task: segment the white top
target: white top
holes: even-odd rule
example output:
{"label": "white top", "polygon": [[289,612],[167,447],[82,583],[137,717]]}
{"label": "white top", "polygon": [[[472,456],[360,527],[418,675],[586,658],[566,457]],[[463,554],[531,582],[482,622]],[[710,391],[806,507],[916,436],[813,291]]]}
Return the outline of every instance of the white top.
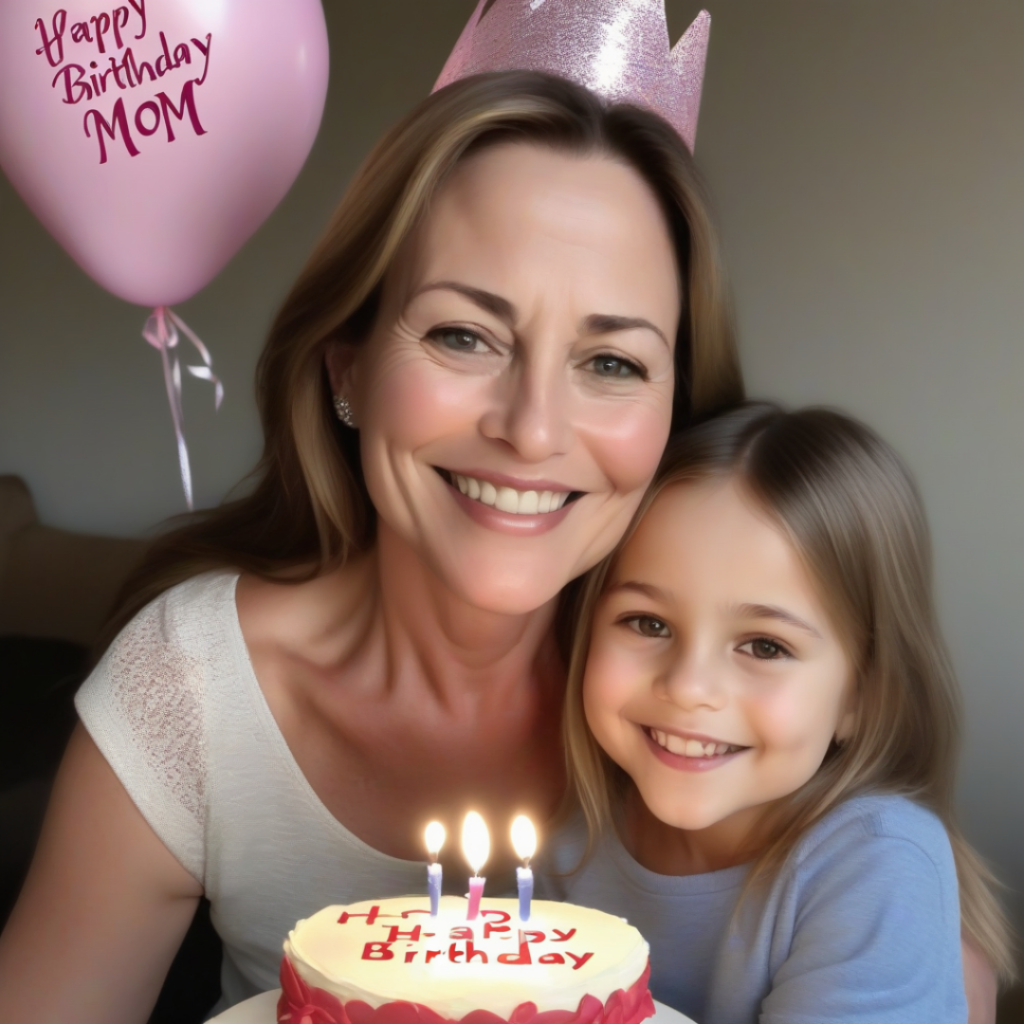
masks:
{"label": "white top", "polygon": [[237,616],[234,573],[212,573],[193,578],[163,594],[127,625],[77,694],[75,703],[82,722],[138,808],[168,849],[201,884],[212,905],[212,920],[224,943],[221,999],[213,1013],[259,992],[277,987],[283,940],[295,923],[328,905],[426,892],[425,863],[395,859],[368,846],[337,821],[315,794],[292,756],[256,680]]}

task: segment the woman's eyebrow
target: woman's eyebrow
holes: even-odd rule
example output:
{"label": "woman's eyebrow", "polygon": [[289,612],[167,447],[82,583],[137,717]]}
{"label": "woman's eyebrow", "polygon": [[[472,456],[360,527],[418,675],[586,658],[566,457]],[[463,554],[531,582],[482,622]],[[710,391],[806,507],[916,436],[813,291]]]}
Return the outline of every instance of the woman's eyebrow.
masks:
{"label": "woman's eyebrow", "polygon": [[621,316],[606,314],[592,314],[583,321],[582,334],[605,334],[620,331],[639,329],[647,329],[655,333],[667,347],[671,348],[669,341],[663,332],[651,322],[643,318]]}
{"label": "woman's eyebrow", "polygon": [[776,620],[796,627],[819,639],[823,639],[822,634],[812,625],[781,607],[761,604],[743,604],[737,607],[736,612],[743,617]]}
{"label": "woman's eyebrow", "polygon": [[[426,284],[413,294],[413,299],[429,291],[440,290],[452,291],[465,297],[485,311],[493,314],[512,328],[518,319],[518,311],[510,301],[495,293],[459,282],[446,280]],[[592,314],[585,318],[581,326],[581,333],[585,335],[605,334],[636,329],[648,329],[657,335],[667,347],[671,347],[664,333],[646,318],[621,316],[609,314]]]}
{"label": "woman's eyebrow", "polygon": [[494,293],[455,281],[437,281],[423,286],[414,293],[413,299],[427,292],[437,290],[446,290],[455,292],[465,297],[482,309],[497,317],[509,326],[513,326],[518,318],[518,313],[515,306],[506,299]]}

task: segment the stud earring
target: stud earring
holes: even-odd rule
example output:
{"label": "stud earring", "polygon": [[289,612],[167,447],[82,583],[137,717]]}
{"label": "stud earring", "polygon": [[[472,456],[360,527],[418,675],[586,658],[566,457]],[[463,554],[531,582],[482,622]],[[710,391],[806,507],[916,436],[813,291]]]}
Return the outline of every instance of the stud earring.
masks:
{"label": "stud earring", "polygon": [[351,405],[348,399],[341,395],[335,395],[333,399],[333,403],[336,416],[343,424],[350,428],[355,429],[356,425]]}

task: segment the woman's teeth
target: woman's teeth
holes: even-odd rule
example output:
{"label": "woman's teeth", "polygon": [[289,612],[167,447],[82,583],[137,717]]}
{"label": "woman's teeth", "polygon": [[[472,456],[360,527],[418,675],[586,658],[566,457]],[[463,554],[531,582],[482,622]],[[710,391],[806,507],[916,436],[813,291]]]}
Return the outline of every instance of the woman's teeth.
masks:
{"label": "woman's teeth", "polygon": [[719,756],[740,750],[740,747],[723,743],[703,743],[694,739],[686,739],[651,728],[648,732],[659,746],[674,754],[694,758]]}
{"label": "woman's teeth", "polygon": [[487,481],[452,473],[451,478],[462,494],[489,506],[494,507],[503,512],[521,515],[534,515],[557,511],[563,507],[571,492],[534,491],[520,491],[504,486],[498,487]]}

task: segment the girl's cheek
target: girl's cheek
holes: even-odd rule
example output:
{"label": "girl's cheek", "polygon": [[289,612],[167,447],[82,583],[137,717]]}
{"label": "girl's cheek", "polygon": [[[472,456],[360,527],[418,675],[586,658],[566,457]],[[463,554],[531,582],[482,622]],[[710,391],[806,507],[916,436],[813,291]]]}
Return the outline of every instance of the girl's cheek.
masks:
{"label": "girl's cheek", "polygon": [[815,688],[793,686],[781,689],[771,694],[747,698],[747,719],[754,724],[765,745],[781,750],[800,751],[811,747],[817,748],[832,735],[830,708],[815,692]]}
{"label": "girl's cheek", "polygon": [[595,637],[591,644],[583,685],[584,706],[590,719],[610,721],[619,719],[633,703],[642,698],[648,686],[642,660],[626,645],[615,643],[614,627],[607,634]]}

